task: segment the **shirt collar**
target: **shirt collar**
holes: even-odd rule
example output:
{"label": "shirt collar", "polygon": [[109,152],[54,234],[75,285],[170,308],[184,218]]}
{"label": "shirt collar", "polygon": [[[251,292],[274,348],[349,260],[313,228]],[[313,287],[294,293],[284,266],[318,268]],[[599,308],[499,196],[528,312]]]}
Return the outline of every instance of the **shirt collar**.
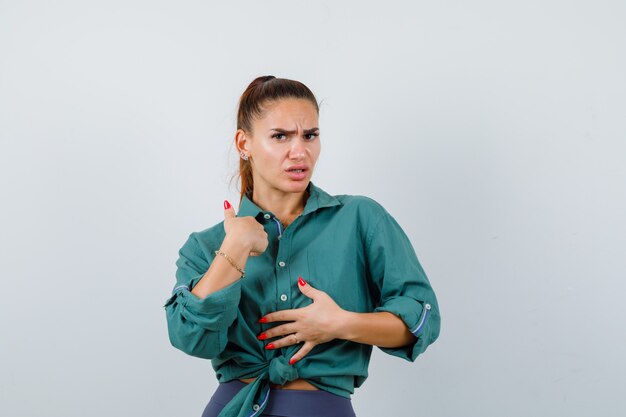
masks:
{"label": "shirt collar", "polygon": [[[337,198],[329,194],[319,187],[315,185],[311,180],[307,188],[309,191],[309,196],[305,205],[302,215],[306,215],[324,207],[329,207],[341,204]],[[262,209],[253,202],[245,193],[240,203],[239,210],[237,214],[238,217],[245,216],[249,216],[258,217],[260,213],[266,214],[264,213],[274,214],[269,211]]]}

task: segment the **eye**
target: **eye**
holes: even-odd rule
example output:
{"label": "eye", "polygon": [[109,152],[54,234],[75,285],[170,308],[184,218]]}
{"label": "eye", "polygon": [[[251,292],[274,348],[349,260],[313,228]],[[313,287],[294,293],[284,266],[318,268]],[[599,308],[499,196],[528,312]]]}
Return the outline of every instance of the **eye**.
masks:
{"label": "eye", "polygon": [[311,141],[315,139],[315,138],[319,136],[319,133],[312,133],[305,135],[308,136],[313,136],[310,139]]}
{"label": "eye", "polygon": [[275,138],[279,140],[280,141],[281,139],[277,137],[280,136],[286,136],[282,133],[277,133],[273,135],[272,134],[272,138]]}

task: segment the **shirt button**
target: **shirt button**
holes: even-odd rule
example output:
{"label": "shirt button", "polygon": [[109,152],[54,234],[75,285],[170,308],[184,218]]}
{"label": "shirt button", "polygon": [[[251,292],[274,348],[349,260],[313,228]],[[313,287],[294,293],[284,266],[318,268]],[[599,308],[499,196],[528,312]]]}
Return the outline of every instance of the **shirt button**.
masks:
{"label": "shirt button", "polygon": [[281,294],[280,298],[282,302],[283,301],[286,301],[288,297],[287,296],[286,294]]}
{"label": "shirt button", "polygon": [[270,214],[266,214],[268,213],[264,214],[264,218],[266,219],[270,219],[271,218]]}
{"label": "shirt button", "polygon": [[261,407],[257,404],[254,404],[252,408],[253,408],[254,411],[258,411],[260,408]]}
{"label": "shirt button", "polygon": [[285,262],[284,261],[280,261],[279,264],[280,267],[284,267],[285,266]]}

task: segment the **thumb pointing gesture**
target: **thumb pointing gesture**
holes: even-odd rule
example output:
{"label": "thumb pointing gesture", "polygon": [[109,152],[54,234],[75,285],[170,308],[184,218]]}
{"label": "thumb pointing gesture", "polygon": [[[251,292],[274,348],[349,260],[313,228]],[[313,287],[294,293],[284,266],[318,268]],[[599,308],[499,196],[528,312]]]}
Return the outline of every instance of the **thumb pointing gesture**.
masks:
{"label": "thumb pointing gesture", "polygon": [[[267,235],[263,228],[253,217],[249,216],[237,217],[234,209],[228,200],[224,200],[224,230],[227,235],[232,232],[238,238],[242,238],[244,242],[252,240],[254,249],[249,252],[249,256],[258,256],[264,251],[267,246]],[[258,251],[260,247],[262,251]]]}
{"label": "thumb pointing gesture", "polygon": [[229,200],[224,200],[224,212],[225,218],[232,218],[236,217],[236,214],[234,209],[228,201]]}
{"label": "thumb pointing gesture", "polygon": [[223,225],[225,233],[228,235],[233,229],[233,219],[236,219],[236,214],[234,209],[231,205],[228,200],[224,200],[224,221]]}

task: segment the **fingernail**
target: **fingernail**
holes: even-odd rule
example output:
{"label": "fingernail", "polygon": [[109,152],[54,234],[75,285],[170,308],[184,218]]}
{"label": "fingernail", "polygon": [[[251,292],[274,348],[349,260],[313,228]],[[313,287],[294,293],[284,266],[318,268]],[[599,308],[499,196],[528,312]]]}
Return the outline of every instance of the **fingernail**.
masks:
{"label": "fingernail", "polygon": [[266,345],[265,348],[266,349],[272,349],[274,348],[274,344],[272,343],[270,343]]}
{"label": "fingernail", "polygon": [[228,201],[229,200],[224,200],[224,209],[228,209],[232,206],[231,205]]}
{"label": "fingernail", "polygon": [[301,278],[303,277],[298,277],[298,282],[300,286],[302,286],[306,285],[306,281],[303,279]]}
{"label": "fingernail", "polygon": [[259,335],[258,338],[260,340],[265,340],[267,337],[268,336],[264,333],[263,333]]}
{"label": "fingernail", "polygon": [[268,322],[268,319],[265,317],[263,317],[257,321],[260,323],[264,323]]}
{"label": "fingernail", "polygon": [[296,361],[296,360],[292,358],[289,362],[290,365],[293,365]]}

